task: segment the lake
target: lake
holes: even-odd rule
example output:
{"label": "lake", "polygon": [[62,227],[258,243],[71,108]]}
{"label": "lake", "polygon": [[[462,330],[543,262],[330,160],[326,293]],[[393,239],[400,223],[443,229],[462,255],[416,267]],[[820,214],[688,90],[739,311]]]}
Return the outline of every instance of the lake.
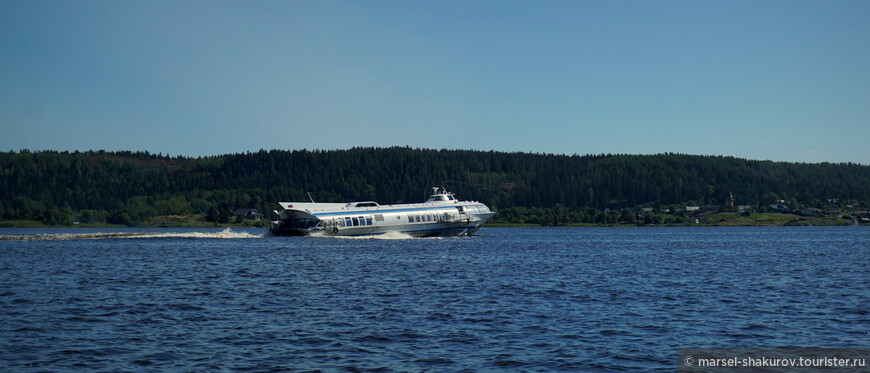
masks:
{"label": "lake", "polygon": [[863,227],[653,227],[647,228],[484,228],[474,237],[426,239],[375,239],[264,237],[261,229],[0,229],[0,366],[13,371],[391,371],[673,371],[677,347],[867,347],[870,340],[870,229]]}

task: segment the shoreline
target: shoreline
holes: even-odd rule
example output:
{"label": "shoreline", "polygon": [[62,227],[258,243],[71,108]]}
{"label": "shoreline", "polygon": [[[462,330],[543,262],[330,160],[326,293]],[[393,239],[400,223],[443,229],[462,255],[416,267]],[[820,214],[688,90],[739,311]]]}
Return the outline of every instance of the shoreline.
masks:
{"label": "shoreline", "polygon": [[[846,219],[834,216],[804,216],[789,214],[755,213],[748,215],[742,215],[735,213],[720,213],[706,216],[703,221],[682,223],[652,224],[609,224],[579,223],[563,225],[552,225],[521,223],[487,223],[485,228],[545,228],[558,227],[562,228],[595,227],[692,227],[755,226],[763,227],[774,226],[870,226],[870,223],[858,223],[853,219]],[[227,223],[221,224],[191,219],[167,219],[163,217],[156,217],[142,224],[130,225],[99,223],[92,223],[65,225],[52,225],[44,224],[38,221],[22,220],[0,220],[0,228],[151,228],[268,228],[268,223],[264,220],[248,220],[238,223]]]}

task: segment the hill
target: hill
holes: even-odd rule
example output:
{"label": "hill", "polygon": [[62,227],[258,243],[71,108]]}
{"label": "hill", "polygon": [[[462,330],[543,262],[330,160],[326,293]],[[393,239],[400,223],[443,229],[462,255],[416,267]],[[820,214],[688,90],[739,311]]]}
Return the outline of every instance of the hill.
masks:
{"label": "hill", "polygon": [[607,222],[607,214],[617,212],[616,222],[646,206],[658,213],[677,210],[679,206],[719,205],[732,192],[738,203],[762,210],[782,200],[793,212],[803,207],[831,208],[832,199],[837,206],[870,206],[870,166],[848,163],[834,164],[828,163],[812,164],[748,160],[731,157],[676,154],[642,155],[561,155],[462,150],[440,150],[394,147],[339,150],[263,151],[196,158],[167,156],[145,152],[83,152],[25,151],[0,153],[0,220],[29,220],[51,224],[69,224],[74,221],[136,225],[155,216],[202,214],[213,221],[228,221],[233,209],[250,207],[270,212],[279,200],[308,200],[308,191],[319,201],[375,200],[384,203],[418,202],[425,198],[431,186],[444,185],[462,197],[482,201],[501,212],[496,222],[524,223],[537,210],[548,217],[542,223],[557,225],[584,222]]}

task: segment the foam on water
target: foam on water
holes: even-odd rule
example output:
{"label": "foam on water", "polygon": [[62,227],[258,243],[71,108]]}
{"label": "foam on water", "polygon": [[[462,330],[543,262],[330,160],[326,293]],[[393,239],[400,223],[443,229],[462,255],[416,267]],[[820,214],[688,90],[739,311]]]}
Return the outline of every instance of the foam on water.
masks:
{"label": "foam on water", "polygon": [[366,240],[370,239],[385,240],[399,240],[416,239],[416,238],[404,232],[392,231],[380,234],[372,235],[348,236],[341,236],[331,235],[325,232],[321,231],[311,233],[310,237],[324,238],[343,239],[347,239]]}
{"label": "foam on water", "polygon": [[255,235],[245,232],[234,232],[229,227],[222,231],[214,233],[208,232],[171,232],[167,233],[149,232],[124,232],[102,233],[88,233],[54,234],[20,235],[0,235],[0,241],[50,241],[73,240],[125,239],[132,238],[198,238],[221,239],[243,239],[260,238],[264,235]]}

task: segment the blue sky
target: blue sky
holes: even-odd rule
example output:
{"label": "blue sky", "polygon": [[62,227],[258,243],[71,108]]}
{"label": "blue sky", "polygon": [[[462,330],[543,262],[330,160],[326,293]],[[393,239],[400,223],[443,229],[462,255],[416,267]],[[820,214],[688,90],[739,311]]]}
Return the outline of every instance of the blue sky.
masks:
{"label": "blue sky", "polygon": [[803,162],[870,162],[870,1],[172,1],[0,1],[0,150],[145,150],[174,155],[202,156],[267,149],[337,149],[358,146],[402,146],[573,154],[602,153],[648,154],[670,152]]}

